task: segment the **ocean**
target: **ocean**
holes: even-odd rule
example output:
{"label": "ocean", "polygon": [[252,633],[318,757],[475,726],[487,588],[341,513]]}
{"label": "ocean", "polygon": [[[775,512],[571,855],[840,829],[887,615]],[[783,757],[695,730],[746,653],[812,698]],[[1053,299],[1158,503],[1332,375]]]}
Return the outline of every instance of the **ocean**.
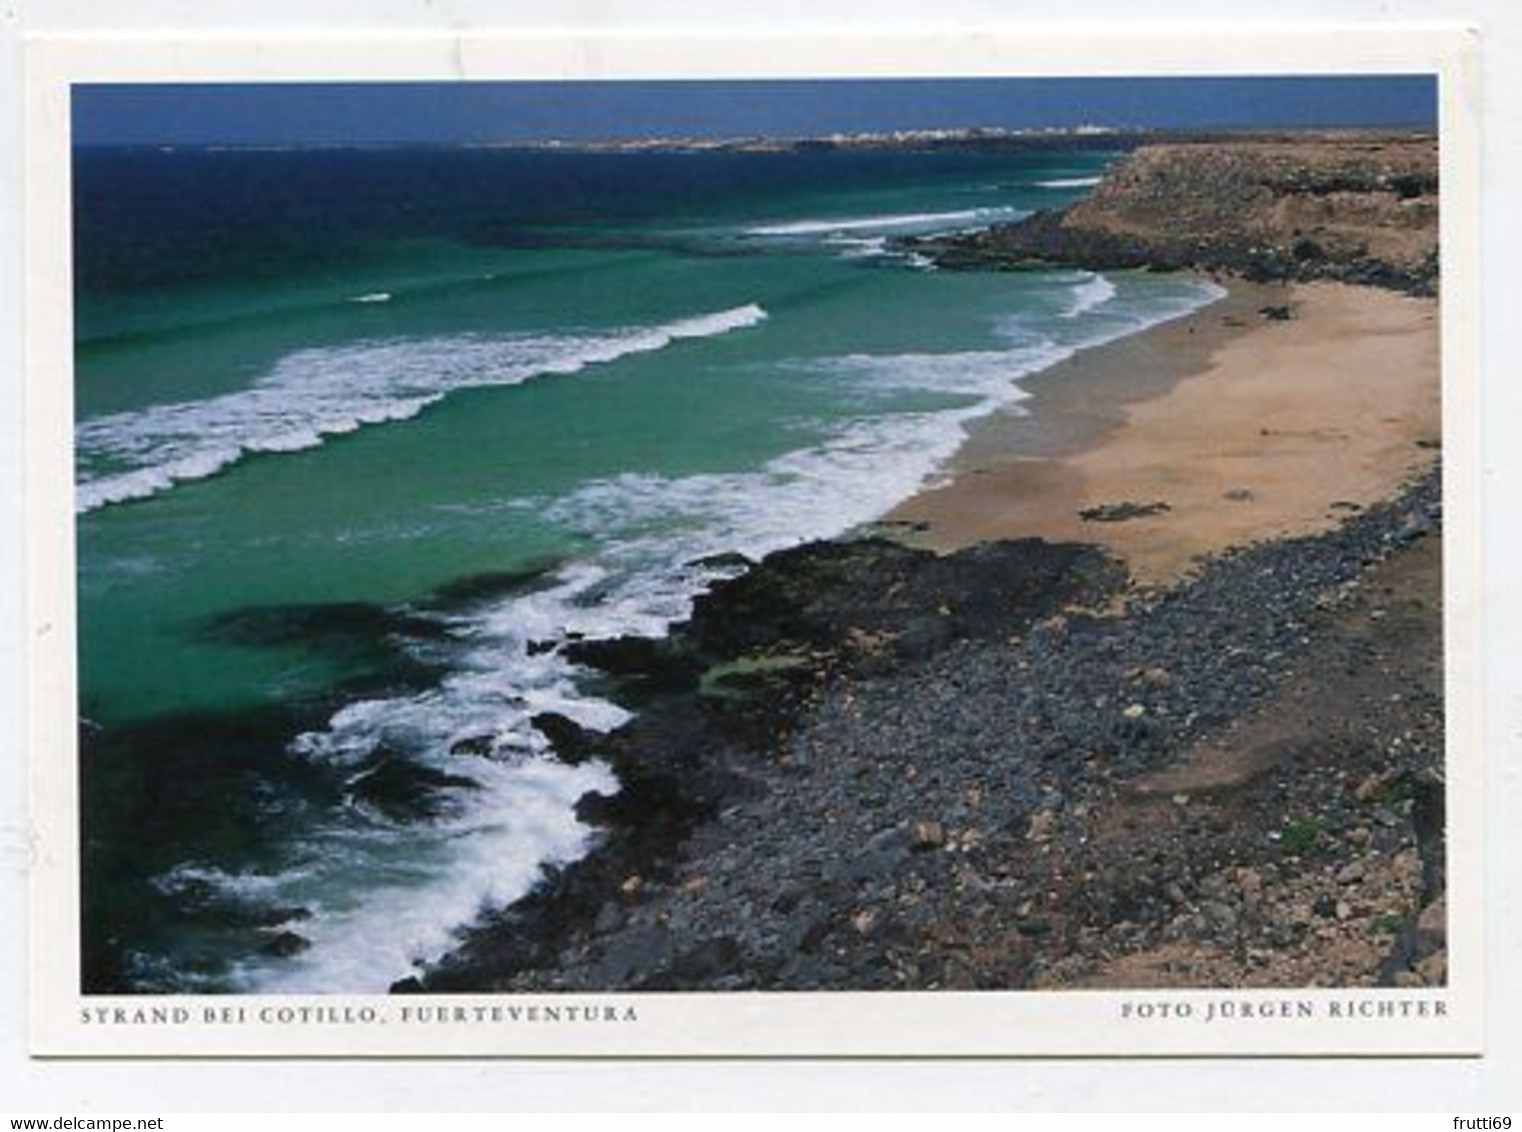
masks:
{"label": "ocean", "polygon": [[738,559],[860,528],[944,472],[975,418],[1020,410],[1022,379],[1070,355],[1199,308],[1220,292],[1201,280],[1136,272],[946,272],[894,244],[894,237],[978,228],[1067,203],[1090,187],[1117,154],[802,150],[779,153],[404,149],[79,149],[74,158],[76,417],[84,989],[91,992],[378,993],[450,950],[462,926],[525,895],[549,868],[583,856],[597,837],[573,812],[578,797],[619,789],[603,763],[563,764],[531,718],[551,711],[603,732],[628,719],[557,647],[576,638],[663,634]]}

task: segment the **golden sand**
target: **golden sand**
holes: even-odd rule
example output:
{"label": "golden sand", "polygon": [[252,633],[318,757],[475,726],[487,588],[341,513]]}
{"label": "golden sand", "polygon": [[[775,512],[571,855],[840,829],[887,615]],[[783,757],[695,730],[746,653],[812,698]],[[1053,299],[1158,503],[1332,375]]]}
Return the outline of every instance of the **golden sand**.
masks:
{"label": "golden sand", "polygon": [[[927,525],[922,539],[944,549],[990,539],[1028,536],[1103,544],[1123,559],[1142,584],[1166,584],[1182,576],[1198,558],[1254,541],[1327,529],[1355,510],[1385,498],[1433,459],[1441,431],[1437,302],[1371,288],[1325,283],[1270,287],[1232,283],[1230,297],[1188,317],[1074,358],[1037,379],[1025,419],[1008,416],[987,421],[969,441],[949,482],[923,492],[899,507],[889,519]],[[1152,514],[1111,522],[1084,520],[1080,511],[1122,503],[1167,506]],[[1260,313],[1264,306],[1289,306],[1293,317],[1275,321]]]}

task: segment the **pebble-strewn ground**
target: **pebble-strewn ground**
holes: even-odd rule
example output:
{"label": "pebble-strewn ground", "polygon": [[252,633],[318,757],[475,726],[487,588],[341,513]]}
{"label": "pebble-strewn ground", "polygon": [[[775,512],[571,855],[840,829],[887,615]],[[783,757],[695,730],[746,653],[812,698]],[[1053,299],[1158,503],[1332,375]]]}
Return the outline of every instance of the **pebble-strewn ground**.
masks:
{"label": "pebble-strewn ground", "polygon": [[[935,559],[876,541],[787,552],[721,588],[658,656],[622,657],[623,685],[640,704],[640,719],[608,740],[563,733],[562,743],[612,758],[626,784],[622,797],[586,812],[609,827],[605,848],[553,878],[537,895],[476,932],[422,982],[397,989],[807,989],[1428,984],[1444,980],[1440,556],[1437,468],[1388,505],[1355,514],[1330,534],[1263,544],[1207,564],[1182,585],[1161,594],[1132,593],[1097,552],[1022,542]],[[990,597],[986,580],[1013,575],[1022,581]]]}

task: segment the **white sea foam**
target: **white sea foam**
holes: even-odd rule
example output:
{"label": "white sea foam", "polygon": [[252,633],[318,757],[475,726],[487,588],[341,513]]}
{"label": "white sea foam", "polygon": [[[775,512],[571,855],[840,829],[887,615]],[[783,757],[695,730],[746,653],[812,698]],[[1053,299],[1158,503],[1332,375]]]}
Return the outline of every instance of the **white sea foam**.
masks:
{"label": "white sea foam", "polygon": [[210,477],[249,454],[299,451],[365,426],[408,419],[456,389],[512,385],[546,374],[570,374],[633,354],[659,350],[677,341],[719,335],[760,323],[767,314],[758,304],[747,305],[655,326],[582,335],[514,336],[465,335],[417,340],[384,340],[298,351],[281,359],[249,388],[202,401],[167,404],[85,420],[76,427],[77,456],[85,468],[110,470],[82,471],[76,489],[76,510],[86,512],[109,504],[151,496],[180,482]]}
{"label": "white sea foam", "polygon": [[372,292],[349,297],[348,302],[365,304],[388,303],[394,298],[391,292]]}
{"label": "white sea foam", "polygon": [[876,257],[890,254],[888,247],[888,238],[884,236],[858,237],[842,235],[835,235],[826,238],[825,243],[841,248],[840,257],[848,259]]}
{"label": "white sea foam", "polygon": [[[458,943],[458,929],[488,909],[503,907],[526,895],[541,878],[543,865],[571,862],[585,853],[593,831],[574,816],[575,802],[586,793],[613,793],[618,787],[605,765],[593,761],[574,768],[546,758],[531,758],[515,764],[473,759],[468,767],[453,767],[480,783],[464,813],[435,831],[435,846],[406,845],[401,857],[386,858],[400,846],[376,838],[373,846],[350,845],[357,864],[382,881],[369,887],[358,904],[337,894],[297,928],[312,945],[298,957],[281,963],[245,964],[240,981],[264,993],[384,993],[393,981],[442,956]],[[297,899],[310,894],[298,883],[281,895]]]}
{"label": "white sea foam", "polygon": [[193,901],[222,901],[239,904],[265,899],[272,895],[287,878],[255,872],[230,873],[215,866],[186,862],[152,879],[152,886],[162,894],[187,897]]}
{"label": "white sea foam", "polygon": [[940,354],[916,353],[881,356],[873,355],[846,355],[831,360],[827,366],[837,378],[849,381],[867,399],[900,394],[906,391],[929,391],[978,399],[972,407],[988,411],[1002,403],[1024,399],[1016,383],[1019,378],[1049,367],[1074,352],[1043,337],[1001,349]]}
{"label": "white sea foam", "polygon": [[1135,334],[1149,327],[1187,315],[1221,299],[1227,292],[1214,282],[1185,278],[1147,277],[1144,285],[1137,287],[1135,272],[1103,277],[1114,292],[1110,294],[1091,273],[1075,273],[1056,279],[1066,290],[1054,297],[1057,301],[1043,305],[1038,312],[1015,312],[999,325],[1000,334],[1014,344],[1046,339],[1073,350],[1092,348]]}
{"label": "white sea foam", "polygon": [[1080,188],[1097,186],[1103,179],[1099,176],[1091,176],[1087,177],[1065,178],[1045,180],[1034,182],[1035,187],[1055,189]]}
{"label": "white sea foam", "polygon": [[820,236],[843,232],[891,230],[906,228],[940,228],[986,224],[1002,220],[1016,219],[1028,213],[1011,207],[1000,206],[931,213],[911,213],[839,218],[810,218],[782,223],[753,226],[745,230],[745,235],[765,237],[797,237]]}
{"label": "white sea foam", "polygon": [[1118,292],[1115,285],[1102,274],[1089,274],[1072,288],[1070,305],[1060,316],[1067,319],[1077,318],[1114,298]]}
{"label": "white sea foam", "polygon": [[1118,296],[1095,306],[1084,316],[1070,321],[1079,335],[1081,349],[1105,344],[1131,335],[1153,326],[1184,317],[1225,297],[1226,289],[1211,281],[1181,281],[1171,294],[1150,294],[1143,300],[1131,300]]}

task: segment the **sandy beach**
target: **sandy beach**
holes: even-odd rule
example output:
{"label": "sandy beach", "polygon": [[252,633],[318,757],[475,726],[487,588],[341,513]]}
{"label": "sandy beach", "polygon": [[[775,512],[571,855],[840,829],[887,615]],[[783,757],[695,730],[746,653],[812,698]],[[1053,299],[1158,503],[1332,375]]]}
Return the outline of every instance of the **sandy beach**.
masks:
{"label": "sandy beach", "polygon": [[[1264,539],[1320,531],[1384,498],[1432,461],[1441,434],[1438,315],[1436,300],[1335,283],[1258,285],[1232,280],[1227,297],[1193,315],[1077,356],[1031,380],[1025,415],[993,417],[976,428],[946,484],[931,488],[897,508],[889,518],[921,528],[915,537],[941,550],[999,538],[1037,536],[1056,541],[1100,542],[1122,558],[1142,585],[1176,581],[1201,557]],[[1082,518],[1126,503],[1148,512],[1121,519]],[[1267,318],[1267,308],[1287,308],[1290,318]]]}

